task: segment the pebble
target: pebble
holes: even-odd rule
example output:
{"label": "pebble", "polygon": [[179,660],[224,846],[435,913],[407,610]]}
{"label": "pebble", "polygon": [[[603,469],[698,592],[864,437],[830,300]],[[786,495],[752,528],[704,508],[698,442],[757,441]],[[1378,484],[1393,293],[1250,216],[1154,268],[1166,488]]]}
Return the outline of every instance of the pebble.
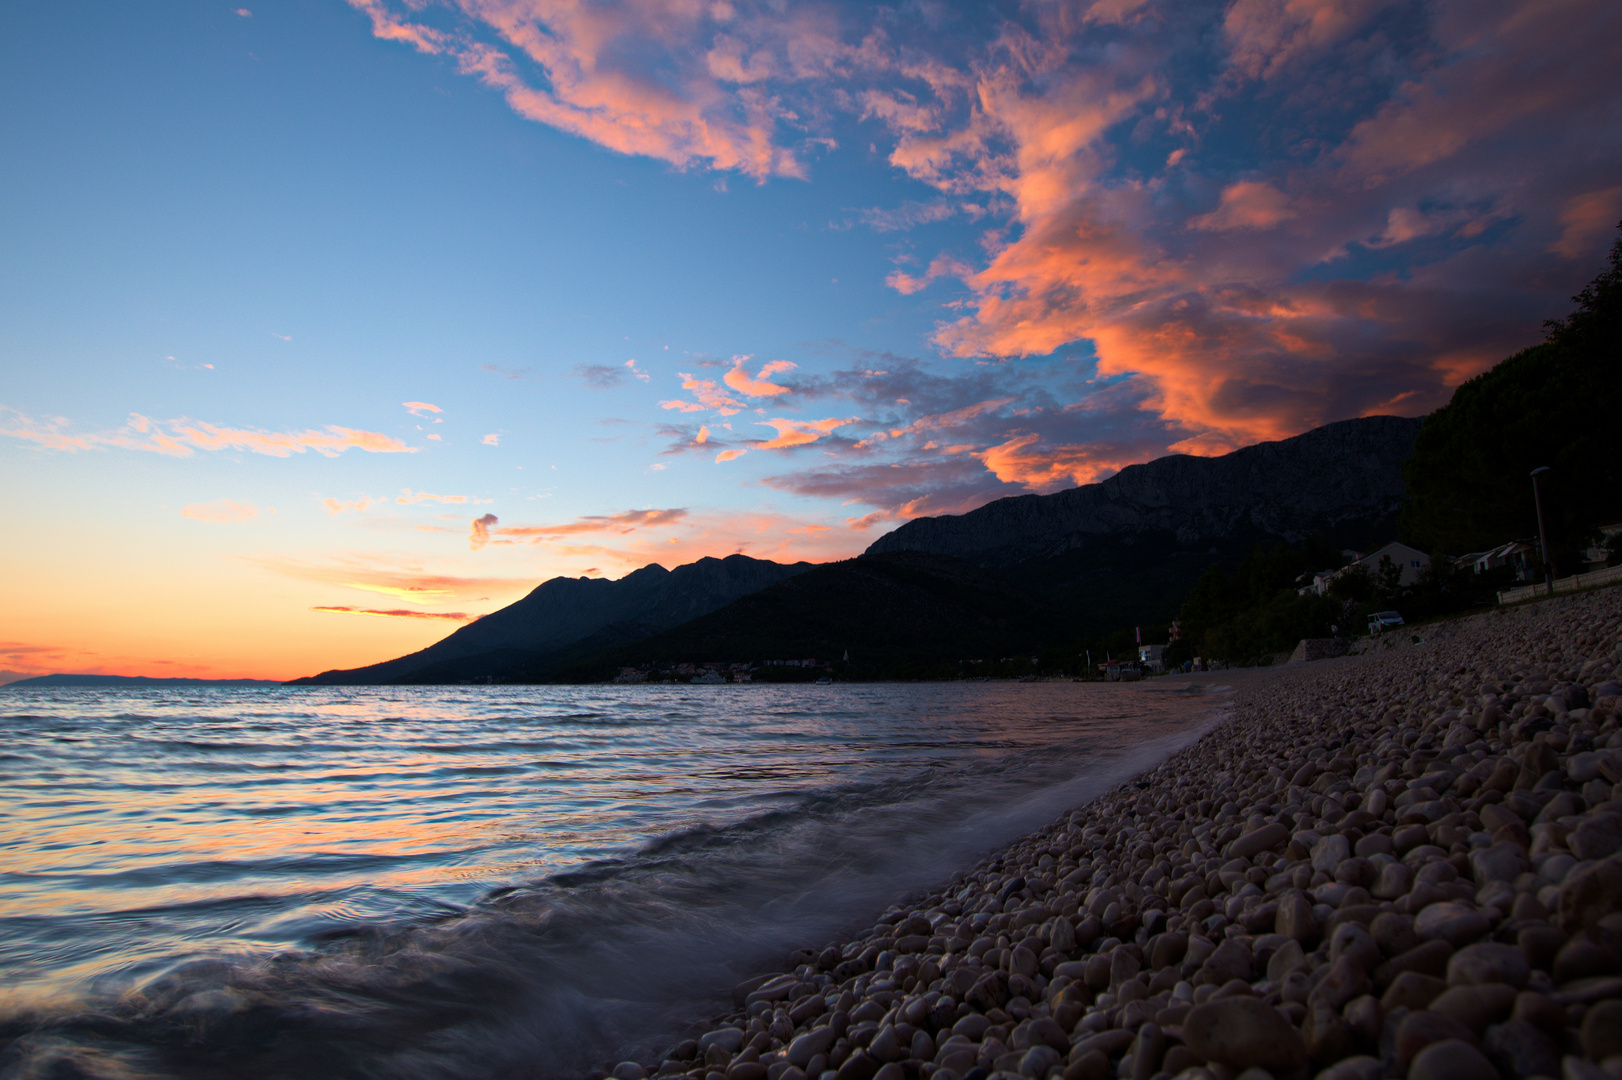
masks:
{"label": "pebble", "polygon": [[1489,983],[1506,983],[1518,989],[1525,987],[1530,976],[1530,966],[1525,954],[1516,946],[1496,943],[1478,943],[1461,949],[1449,959],[1447,969],[1447,981],[1453,986]]}
{"label": "pebble", "polygon": [[1238,1069],[1259,1066],[1287,1070],[1298,1068],[1306,1062],[1306,1048],[1302,1035],[1276,1008],[1257,998],[1236,996],[1197,1005],[1183,1021],[1183,1038],[1190,1049],[1207,1061],[1218,1061]]}
{"label": "pebble", "polygon": [[1588,1010],[1583,1020],[1580,1036],[1582,1048],[1589,1059],[1602,1062],[1611,1057],[1622,1054],[1622,1001],[1610,1000],[1596,1005]]}
{"label": "pebble", "polygon": [[1390,638],[1359,655],[1235,680],[1229,717],[1188,747],[905,905],[897,905],[852,937],[796,950],[786,967],[739,985],[736,1004],[655,1062],[605,1063],[595,1075],[626,1080],[944,1080],[1306,1080],[1377,1080],[1406,1073],[1407,1080],[1622,1080],[1622,729],[1622,588],[1562,597],[1428,627],[1421,645]]}
{"label": "pebble", "polygon": [[1469,1042],[1453,1039],[1431,1044],[1416,1056],[1407,1072],[1408,1080],[1499,1080],[1499,1074],[1493,1063]]}

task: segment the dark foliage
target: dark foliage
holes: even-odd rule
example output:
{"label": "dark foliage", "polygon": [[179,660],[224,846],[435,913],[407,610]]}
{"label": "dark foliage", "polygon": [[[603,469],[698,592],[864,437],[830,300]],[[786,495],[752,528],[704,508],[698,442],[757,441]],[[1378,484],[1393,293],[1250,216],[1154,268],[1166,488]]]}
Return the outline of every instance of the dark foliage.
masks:
{"label": "dark foliage", "polygon": [[1482,550],[1507,540],[1537,536],[1530,471],[1546,465],[1552,470],[1541,477],[1544,511],[1555,570],[1562,575],[1580,570],[1578,552],[1590,542],[1596,525],[1622,517],[1622,470],[1615,433],[1622,410],[1622,239],[1611,248],[1608,267],[1572,300],[1578,307],[1565,319],[1547,323],[1547,341],[1518,353],[1459,387],[1448,405],[1427,417],[1403,474],[1410,500],[1403,513],[1403,533],[1422,548],[1459,554]]}

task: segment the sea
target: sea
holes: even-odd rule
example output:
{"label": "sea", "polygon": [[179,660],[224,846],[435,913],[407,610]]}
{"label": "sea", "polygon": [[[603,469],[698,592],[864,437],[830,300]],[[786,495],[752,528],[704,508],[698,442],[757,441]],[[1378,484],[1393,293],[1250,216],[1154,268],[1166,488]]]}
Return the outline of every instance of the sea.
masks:
{"label": "sea", "polygon": [[693,686],[82,689],[0,689],[0,1078],[399,1078],[433,1080],[567,1077],[632,1057],[647,1061],[729,1006],[734,984],[872,923],[886,908],[945,884],[1001,844],[1043,825],[1196,738],[1225,708],[1222,690],[1171,677],[1133,684],[1050,682]]}

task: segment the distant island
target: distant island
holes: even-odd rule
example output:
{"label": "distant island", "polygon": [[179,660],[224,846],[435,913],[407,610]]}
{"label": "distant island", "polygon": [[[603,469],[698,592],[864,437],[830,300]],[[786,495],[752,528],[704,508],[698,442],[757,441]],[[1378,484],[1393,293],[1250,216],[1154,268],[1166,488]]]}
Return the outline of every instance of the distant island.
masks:
{"label": "distant island", "polygon": [[123,687],[183,687],[278,686],[283,684],[275,680],[247,679],[156,678],[141,676],[55,673],[13,681],[0,688],[70,688]]}

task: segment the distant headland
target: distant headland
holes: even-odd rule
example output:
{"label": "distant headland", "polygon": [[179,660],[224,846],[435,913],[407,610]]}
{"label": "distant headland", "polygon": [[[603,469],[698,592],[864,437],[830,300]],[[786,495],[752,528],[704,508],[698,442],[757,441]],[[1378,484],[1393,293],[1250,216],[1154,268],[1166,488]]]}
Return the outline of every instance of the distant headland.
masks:
{"label": "distant headland", "polygon": [[281,686],[276,680],[241,679],[157,678],[142,676],[54,673],[13,681],[0,688],[86,688],[109,687],[214,687],[237,686]]}

